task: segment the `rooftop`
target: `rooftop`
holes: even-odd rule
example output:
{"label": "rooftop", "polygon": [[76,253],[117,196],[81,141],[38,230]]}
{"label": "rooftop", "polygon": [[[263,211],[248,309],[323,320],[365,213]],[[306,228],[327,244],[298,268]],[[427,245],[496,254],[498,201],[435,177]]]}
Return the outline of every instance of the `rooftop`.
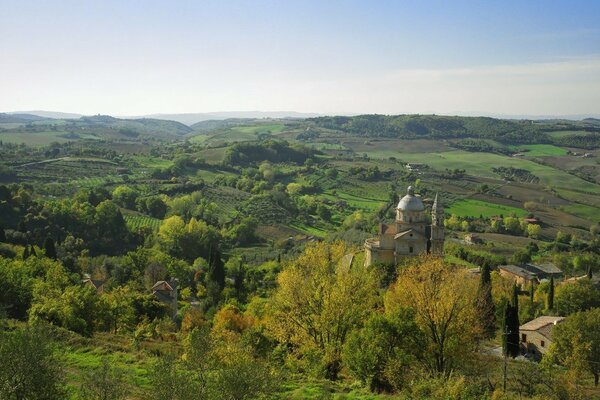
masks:
{"label": "rooftop", "polygon": [[552,324],[554,325],[562,320],[566,317],[554,316],[541,316],[537,318],[522,325],[519,329],[523,331],[536,331],[548,325]]}
{"label": "rooftop", "polygon": [[504,270],[518,276],[528,279],[536,279],[537,275],[536,274],[516,265],[502,265],[498,267],[499,269]]}

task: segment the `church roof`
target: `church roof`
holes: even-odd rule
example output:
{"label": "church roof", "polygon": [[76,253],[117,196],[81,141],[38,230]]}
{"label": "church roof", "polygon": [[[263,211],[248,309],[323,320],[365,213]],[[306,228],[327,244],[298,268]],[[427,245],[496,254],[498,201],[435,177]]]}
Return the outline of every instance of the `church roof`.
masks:
{"label": "church roof", "polygon": [[402,211],[424,211],[425,207],[421,199],[414,194],[414,188],[410,185],[407,190],[407,194],[399,202],[397,208]]}

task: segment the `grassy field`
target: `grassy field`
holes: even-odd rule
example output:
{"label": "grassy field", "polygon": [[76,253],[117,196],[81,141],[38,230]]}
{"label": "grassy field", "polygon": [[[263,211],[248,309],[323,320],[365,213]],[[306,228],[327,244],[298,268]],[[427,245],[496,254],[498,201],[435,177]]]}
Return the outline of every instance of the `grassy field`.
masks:
{"label": "grassy field", "polygon": [[233,127],[232,130],[238,131],[244,133],[257,134],[264,133],[268,133],[275,134],[280,132],[286,127],[282,124],[270,124],[266,125],[261,125],[243,126]]}
{"label": "grassy field", "polygon": [[462,217],[472,216],[470,217],[478,217],[481,215],[484,217],[490,217],[497,216],[501,214],[505,216],[512,214],[522,217],[528,213],[524,210],[519,208],[501,205],[474,199],[463,199],[465,200],[460,200],[452,204],[445,212]]}
{"label": "grassy field", "polygon": [[566,212],[588,220],[592,222],[600,222],[600,208],[595,207],[587,205],[574,203],[575,204],[570,204],[565,206],[561,206],[560,209]]}
{"label": "grassy field", "polygon": [[24,144],[32,146],[46,146],[53,142],[63,143],[83,139],[99,139],[92,135],[81,134],[77,133],[78,137],[73,139],[63,136],[65,132],[46,131],[48,132],[36,132],[18,133],[14,132],[0,133],[0,140],[7,143]]}
{"label": "grassy field", "polygon": [[378,209],[385,204],[385,201],[376,199],[367,198],[360,196],[354,195],[338,190],[334,193],[328,190],[322,197],[335,201],[341,200],[344,201],[351,206],[358,209],[370,210],[373,211]]}
{"label": "grassy field", "polygon": [[567,155],[567,150],[553,145],[545,144],[536,144],[532,145],[521,146],[518,150],[525,153],[523,155],[535,157],[542,156],[562,156]]}

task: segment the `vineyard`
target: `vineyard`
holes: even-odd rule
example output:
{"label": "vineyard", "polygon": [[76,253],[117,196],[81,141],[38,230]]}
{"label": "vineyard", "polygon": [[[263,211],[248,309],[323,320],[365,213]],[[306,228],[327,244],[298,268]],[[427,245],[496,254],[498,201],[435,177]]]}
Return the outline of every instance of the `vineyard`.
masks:
{"label": "vineyard", "polygon": [[143,215],[133,214],[124,214],[123,216],[128,226],[134,231],[140,228],[145,227],[150,227],[153,231],[157,231],[160,227],[162,220],[155,218]]}

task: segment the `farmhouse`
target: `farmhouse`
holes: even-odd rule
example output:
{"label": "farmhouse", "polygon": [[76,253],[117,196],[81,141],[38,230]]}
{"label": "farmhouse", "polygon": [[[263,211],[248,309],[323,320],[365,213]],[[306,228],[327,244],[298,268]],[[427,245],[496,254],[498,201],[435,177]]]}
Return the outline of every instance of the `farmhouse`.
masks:
{"label": "farmhouse", "polygon": [[432,223],[427,223],[425,207],[420,197],[415,195],[413,187],[410,186],[407,191],[407,195],[402,198],[397,205],[395,222],[391,224],[380,223],[378,237],[365,240],[365,264],[370,265],[378,262],[395,265],[400,258],[415,256],[427,253],[442,255],[444,243],[444,212],[441,203],[436,195],[431,211]]}
{"label": "farmhouse", "polygon": [[558,279],[563,277],[563,272],[555,265],[551,263],[535,264],[528,264],[530,263],[519,266],[513,265],[503,265],[498,267],[499,272],[503,276],[513,280],[518,284],[524,285],[533,282],[538,283],[544,279],[549,279],[552,277]]}
{"label": "farmhouse", "polygon": [[547,350],[552,342],[552,331],[555,325],[563,321],[565,317],[551,316],[542,316],[526,323],[519,328],[521,345],[527,353],[533,354],[538,357],[546,353]]}
{"label": "farmhouse", "polygon": [[177,302],[178,298],[178,294],[177,290],[178,282],[176,279],[172,279],[168,281],[158,281],[153,285],[152,289],[152,293],[158,300],[167,305],[170,310],[171,315],[174,319],[178,311],[178,306]]}
{"label": "farmhouse", "polygon": [[525,268],[514,265],[503,265],[498,267],[500,275],[513,280],[518,284],[523,285],[527,285],[533,282],[537,283],[538,279],[536,274],[525,269]]}

